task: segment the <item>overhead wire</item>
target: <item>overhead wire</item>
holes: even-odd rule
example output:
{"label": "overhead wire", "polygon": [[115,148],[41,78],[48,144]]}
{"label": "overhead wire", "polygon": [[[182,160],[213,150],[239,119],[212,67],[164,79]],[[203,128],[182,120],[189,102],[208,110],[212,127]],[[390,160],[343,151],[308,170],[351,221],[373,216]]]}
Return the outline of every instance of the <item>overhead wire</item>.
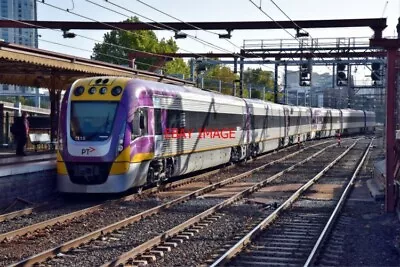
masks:
{"label": "overhead wire", "polygon": [[[5,17],[0,16],[3,20],[4,19],[20,23],[26,25],[38,27],[38,28],[46,30],[50,30],[58,32],[64,32],[61,30],[53,29],[45,27],[35,25],[35,24],[30,23],[12,19]],[[92,38],[77,34],[77,36],[82,38],[90,40],[96,42],[101,42],[103,41],[97,40]],[[58,44],[62,46],[73,48],[80,50],[83,50],[83,48],[80,48],[63,44],[58,43],[54,42],[55,44]],[[149,66],[156,67],[163,69],[166,69],[164,68],[158,67],[158,66],[142,62],[139,63],[145,65]],[[112,57],[122,59],[128,61],[130,61],[129,60],[125,58],[121,58],[102,53],[99,54],[105,55],[109,57]],[[126,47],[122,47],[118,45],[115,45],[117,47],[122,48],[129,49],[131,48]],[[113,45],[115,44],[104,42],[105,43],[111,45]],[[86,50],[85,51],[93,52],[94,51],[84,49]],[[44,42],[52,42],[54,41],[48,41],[48,40]],[[137,50],[140,52],[142,51]]]}
{"label": "overhead wire", "polygon": [[[99,21],[83,15],[79,14],[75,12],[67,11],[67,10],[57,6],[47,3],[43,0],[35,0],[38,2],[45,5],[49,6],[58,10],[72,14],[88,20],[90,20],[107,26],[112,28],[130,33],[130,31],[114,26],[104,22]],[[116,45],[113,45],[118,47],[128,49],[137,52],[145,53],[146,54],[160,57],[177,59],[177,58],[160,54],[145,51]],[[210,59],[214,61],[219,61],[208,57],[205,57],[187,50],[181,48],[181,50],[185,51],[189,53],[192,53],[200,57],[206,58]],[[143,17],[143,16],[137,13],[120,6],[120,8],[124,9],[137,15]],[[98,6],[102,6],[98,4],[93,2],[94,1],[84,0]],[[85,36],[79,35],[80,37],[87,38],[89,38]],[[124,14],[122,15],[129,17],[131,17]],[[112,45],[111,43],[107,43],[105,44]],[[150,23],[143,22],[142,23],[148,24]],[[162,29],[161,28],[156,26],[156,28]],[[202,39],[198,41],[202,42]],[[107,1],[105,1],[109,3],[111,2]],[[162,26],[162,23],[158,23],[161,24]],[[212,54],[209,55],[212,56]]]}
{"label": "overhead wire", "polygon": [[[135,0],[138,2],[142,4],[167,16],[183,23],[194,28],[195,29],[199,30],[212,34],[219,36],[221,35],[217,33],[210,30],[205,29],[184,21],[176,17],[157,8],[141,0]],[[227,39],[223,39],[234,46],[239,49],[241,49],[242,48],[231,41]],[[264,64],[259,64],[261,65],[273,70],[275,70],[273,68]],[[247,59],[249,59],[243,56],[241,56],[242,58]],[[108,2],[110,1],[106,0],[104,1]],[[255,54],[250,52],[250,53],[255,55]],[[85,0],[88,1],[90,0]]]}
{"label": "overhead wire", "polygon": [[[178,29],[172,27],[163,23],[159,22],[156,21],[150,18],[144,16],[127,8],[108,0],[103,0],[106,2],[114,6],[141,17],[149,20],[157,24],[162,26],[165,30],[169,30],[174,32],[175,33],[179,32]],[[231,51],[216,45],[197,37],[187,33],[180,31],[180,32],[185,34],[190,38],[201,43],[218,50],[226,52],[233,55],[233,56],[237,56]],[[84,1],[89,2],[98,6],[102,6],[90,0],[86,0]],[[144,21],[141,22],[152,26],[154,26],[153,25]]]}
{"label": "overhead wire", "polygon": [[[92,50],[82,48],[74,46],[63,44],[58,42],[52,41],[45,39],[39,35],[37,35],[40,40],[46,43],[54,44],[57,45],[74,49],[86,52],[92,52]],[[112,55],[101,53],[100,54],[102,55],[117,59],[124,60],[129,62],[129,60],[125,58],[117,57]],[[10,33],[14,35],[15,36],[20,36],[18,37],[26,38],[26,35],[20,34],[13,32]],[[208,76],[205,78],[218,78],[220,77],[214,76]],[[141,64],[149,66],[156,66],[154,65],[153,65],[145,63],[141,63]],[[13,20],[8,18],[0,16],[1,19],[11,20]],[[210,82],[215,82],[218,80],[214,80]],[[222,81],[220,82],[222,82],[226,84],[226,82]],[[25,22],[20,22],[23,23]],[[54,29],[49,29],[52,30]]]}
{"label": "overhead wire", "polygon": [[[265,15],[275,23],[287,33],[294,39],[300,43],[298,44],[301,44],[300,40],[286,29],[278,22],[275,20],[267,13],[263,10],[261,5],[259,6],[258,6],[251,0],[249,0],[251,3]],[[298,25],[292,20],[290,18],[273,0],[270,0],[280,11],[292,21],[297,28],[302,29],[299,25]],[[315,57],[319,57],[315,55],[316,54],[312,52],[310,53]],[[326,66],[329,70],[331,70],[330,67]],[[324,61],[324,60],[321,56],[322,61]]]}
{"label": "overhead wire", "polygon": [[[106,2],[114,6],[141,17],[163,26],[165,29],[169,29],[175,32],[178,32],[178,30],[163,23],[158,22],[152,19],[142,15],[127,8],[113,2],[109,0],[103,0]],[[195,28],[196,29],[204,31],[217,35],[219,35],[220,34],[207,30],[206,30],[191,24],[183,21],[156,8],[143,2],[144,1],[137,1],[165,15],[177,20],[190,26]],[[250,59],[248,58],[231,52],[231,51],[224,49],[224,51],[226,51],[234,57],[237,57],[245,59]],[[199,38],[197,36],[193,36],[189,34],[185,33],[188,36],[197,41],[201,41],[210,44],[210,43]],[[89,2],[95,5],[102,7],[103,6],[94,2],[90,0],[86,0],[84,1]],[[226,41],[228,41],[235,46],[240,49],[240,47],[233,43],[228,40]],[[146,22],[141,22],[152,26],[154,26],[153,25]],[[264,65],[268,68],[272,69],[271,67]],[[189,52],[195,54],[197,53]]]}

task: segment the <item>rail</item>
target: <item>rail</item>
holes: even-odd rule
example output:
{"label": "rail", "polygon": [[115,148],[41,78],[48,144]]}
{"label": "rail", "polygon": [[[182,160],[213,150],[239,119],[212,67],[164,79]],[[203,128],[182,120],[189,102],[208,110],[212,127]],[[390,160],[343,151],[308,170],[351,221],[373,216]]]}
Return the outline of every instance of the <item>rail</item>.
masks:
{"label": "rail", "polygon": [[360,139],[359,138],[347,149],[333,161],[329,164],[320,172],[316,175],[308,182],[301,187],[288,199],[272,213],[255,227],[247,234],[234,245],[225,253],[214,262],[210,267],[214,267],[219,265],[228,261],[232,258],[238,253],[249,243],[255,238],[258,233],[259,233],[272,222],[285,210],[290,207],[293,202],[306,190],[310,187],[323,175],[342,158],[353,148]]}
{"label": "rail", "polygon": [[353,174],[351,179],[342,195],[333,212],[328,221],[311,252],[304,266],[304,267],[308,267],[315,260],[316,256],[322,245],[324,240],[326,239],[335,222],[337,217],[342,209],[345,202],[351,190],[354,185],[354,182],[368,154],[374,140],[373,137],[363,156],[358,166]]}
{"label": "rail", "polygon": [[[254,169],[219,182],[202,188],[177,198],[166,203],[147,210],[97,230],[48,250],[36,255],[34,255],[10,266],[19,266],[32,265],[36,263],[47,259],[53,257],[59,253],[64,252],[88,242],[105,234],[110,233],[121,228],[150,216],[158,213],[162,210],[169,208],[175,205],[189,200],[218,188],[249,176],[256,172],[260,171],[278,162],[282,161],[302,152],[307,149],[331,142],[332,141],[326,141],[326,142],[315,144],[278,159],[270,162]],[[19,229],[17,233],[7,233],[2,236],[0,234],[0,241],[8,235],[12,234],[12,236],[21,235],[27,232],[27,229]],[[274,179],[292,169],[297,165],[302,163],[298,163],[293,166],[273,176]],[[337,144],[332,144],[312,155],[317,156],[325,150],[336,145]],[[43,229],[44,223],[40,223],[40,225],[32,226],[28,226],[30,231],[39,226]],[[64,219],[70,218],[70,214],[63,218]],[[53,219],[52,224],[56,224],[56,220]],[[301,162],[306,162],[307,159],[303,161]]]}

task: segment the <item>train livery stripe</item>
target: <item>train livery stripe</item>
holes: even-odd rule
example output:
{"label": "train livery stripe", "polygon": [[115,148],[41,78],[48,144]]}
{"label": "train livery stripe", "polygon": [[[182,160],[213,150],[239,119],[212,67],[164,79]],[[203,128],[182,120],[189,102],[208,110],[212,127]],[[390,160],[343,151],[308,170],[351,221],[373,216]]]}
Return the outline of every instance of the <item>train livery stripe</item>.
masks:
{"label": "train livery stripe", "polygon": [[112,165],[109,175],[118,175],[127,173],[129,169],[130,165],[130,163],[128,162],[114,162]]}
{"label": "train livery stripe", "polygon": [[131,162],[135,163],[143,161],[150,160],[154,158],[154,153],[152,152],[148,153],[139,153],[135,154]]}

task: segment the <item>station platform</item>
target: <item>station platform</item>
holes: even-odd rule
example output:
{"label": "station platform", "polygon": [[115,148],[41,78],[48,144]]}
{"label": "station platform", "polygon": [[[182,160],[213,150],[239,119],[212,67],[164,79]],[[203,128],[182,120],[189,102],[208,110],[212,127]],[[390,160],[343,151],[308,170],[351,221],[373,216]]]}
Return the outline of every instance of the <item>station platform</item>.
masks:
{"label": "station platform", "polygon": [[56,188],[56,154],[53,152],[41,152],[37,153],[28,151],[26,156],[16,156],[15,152],[7,151],[0,151],[0,212],[5,209],[17,199],[22,199],[32,203],[39,202],[55,192]]}

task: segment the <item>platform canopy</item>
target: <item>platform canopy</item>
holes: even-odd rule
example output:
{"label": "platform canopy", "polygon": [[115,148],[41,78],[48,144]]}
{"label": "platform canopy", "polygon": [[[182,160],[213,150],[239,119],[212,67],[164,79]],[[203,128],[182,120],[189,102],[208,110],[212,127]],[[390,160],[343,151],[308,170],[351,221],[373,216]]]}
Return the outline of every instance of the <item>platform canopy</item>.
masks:
{"label": "platform canopy", "polygon": [[127,67],[107,63],[44,50],[9,43],[0,40],[0,84],[4,84],[46,88],[58,90],[64,90],[72,83],[79,78],[94,76],[117,76],[132,77],[169,83],[178,84],[193,84],[190,82],[172,77],[159,75],[155,73],[137,70]]}

